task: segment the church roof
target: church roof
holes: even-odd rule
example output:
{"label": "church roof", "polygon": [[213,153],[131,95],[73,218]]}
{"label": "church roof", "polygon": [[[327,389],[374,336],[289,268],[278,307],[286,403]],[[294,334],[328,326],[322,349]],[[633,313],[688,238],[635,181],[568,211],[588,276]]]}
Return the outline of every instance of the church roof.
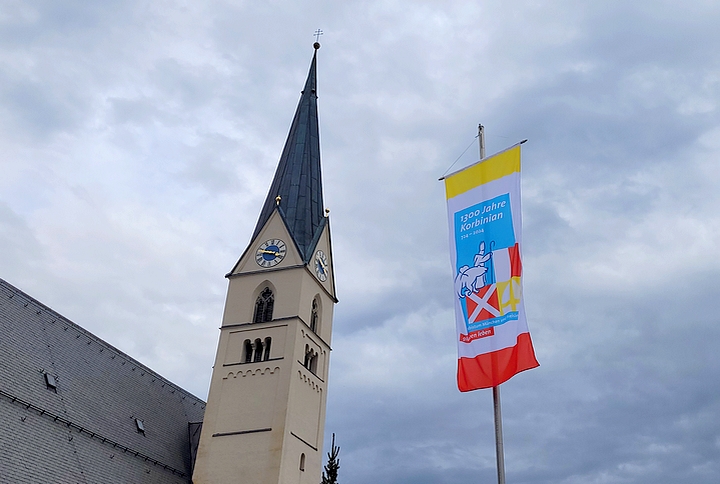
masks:
{"label": "church roof", "polygon": [[[320,150],[317,104],[316,79],[316,58],[320,43],[315,43],[313,56],[306,82],[299,101],[281,157],[254,231],[252,239],[257,236],[277,207],[305,262],[309,260],[320,232],[325,223],[321,177]],[[280,197],[279,205],[276,197]]]}
{"label": "church roof", "polygon": [[0,423],[0,482],[25,483],[48,482],[185,484],[191,481],[192,456],[191,439],[198,425],[188,425],[203,420],[205,402],[167,380],[140,363],[0,278]]}

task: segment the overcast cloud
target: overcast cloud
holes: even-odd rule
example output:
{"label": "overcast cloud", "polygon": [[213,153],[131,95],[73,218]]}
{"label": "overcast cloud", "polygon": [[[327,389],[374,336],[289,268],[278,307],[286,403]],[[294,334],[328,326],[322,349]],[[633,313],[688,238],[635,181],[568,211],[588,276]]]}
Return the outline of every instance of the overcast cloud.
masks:
{"label": "overcast cloud", "polygon": [[154,1],[5,0],[0,8],[0,276],[198,396],[206,398],[226,289],[224,277],[247,245],[284,142],[312,54],[313,30],[323,29],[318,57],[318,86],[326,205],[330,208],[338,289],[326,428],[341,445],[341,483],[416,484],[494,481],[495,464],[490,391],[459,394],[455,382],[456,353],[443,186],[437,181],[472,142],[453,170],[477,160],[476,124],[486,125],[488,154],[522,141],[526,312],[541,367],[518,375],[502,387],[507,474],[510,483],[720,483],[720,284],[720,2],[430,1]]}

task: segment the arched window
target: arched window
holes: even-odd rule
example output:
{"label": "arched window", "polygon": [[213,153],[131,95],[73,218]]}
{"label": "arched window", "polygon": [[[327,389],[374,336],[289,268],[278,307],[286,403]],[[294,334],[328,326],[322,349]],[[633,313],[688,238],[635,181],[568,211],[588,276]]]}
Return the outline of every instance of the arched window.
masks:
{"label": "arched window", "polygon": [[309,369],[309,363],[311,356],[311,351],[308,345],[306,345],[305,348],[305,353],[303,365],[304,367]]}
{"label": "arched window", "polygon": [[266,361],[270,359],[271,343],[271,337],[267,337],[263,340],[259,338],[254,340],[254,342],[248,339],[243,342],[243,356],[242,361],[246,363]]}
{"label": "arched window", "polygon": [[257,323],[270,321],[272,320],[274,301],[273,291],[267,286],[258,297],[256,301],[253,322]]}
{"label": "arched window", "polygon": [[270,358],[271,339],[272,338],[269,337],[265,338],[263,360],[266,361]]}
{"label": "arched window", "polygon": [[318,353],[316,352],[307,345],[306,344],[305,351],[305,355],[303,363],[304,367],[314,373],[316,373],[317,365]]}
{"label": "arched window", "polygon": [[308,369],[314,374],[316,374],[317,370],[318,354],[314,352],[313,352],[312,356],[310,360]]}
{"label": "arched window", "polygon": [[303,452],[300,457],[299,469],[300,471],[304,471],[305,469],[305,455]]}
{"label": "arched window", "polygon": [[244,343],[244,347],[243,349],[244,355],[243,362],[248,363],[252,362],[253,352],[253,347],[252,343],[248,338]]}
{"label": "arched window", "polygon": [[314,332],[318,332],[318,323],[319,319],[318,310],[318,302],[315,298],[312,303],[312,307],[310,321],[310,329]]}

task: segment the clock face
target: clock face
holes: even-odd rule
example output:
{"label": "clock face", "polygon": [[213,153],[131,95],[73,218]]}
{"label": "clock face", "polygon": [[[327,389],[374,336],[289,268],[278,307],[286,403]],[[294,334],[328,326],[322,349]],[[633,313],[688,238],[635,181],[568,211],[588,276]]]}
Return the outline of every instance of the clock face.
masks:
{"label": "clock face", "polygon": [[264,268],[272,267],[280,263],[284,258],[286,254],[286,245],[281,239],[271,239],[262,243],[256,252],[255,260],[258,265]]}
{"label": "clock face", "polygon": [[316,275],[320,281],[324,282],[328,279],[329,269],[327,262],[327,257],[322,250],[318,250],[315,255],[314,265]]}

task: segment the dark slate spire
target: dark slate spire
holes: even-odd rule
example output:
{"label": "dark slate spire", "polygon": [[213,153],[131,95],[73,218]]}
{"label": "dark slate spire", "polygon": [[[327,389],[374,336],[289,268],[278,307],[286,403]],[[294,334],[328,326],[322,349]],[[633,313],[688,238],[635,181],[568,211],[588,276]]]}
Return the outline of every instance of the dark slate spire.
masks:
{"label": "dark slate spire", "polygon": [[[287,226],[305,261],[309,260],[320,230],[324,224],[320,158],[319,132],[317,111],[316,76],[316,54],[321,44],[315,42],[315,49],[307,79],[299,101],[279,163],[252,237],[256,237],[277,207]],[[280,197],[279,206],[276,197]]]}

